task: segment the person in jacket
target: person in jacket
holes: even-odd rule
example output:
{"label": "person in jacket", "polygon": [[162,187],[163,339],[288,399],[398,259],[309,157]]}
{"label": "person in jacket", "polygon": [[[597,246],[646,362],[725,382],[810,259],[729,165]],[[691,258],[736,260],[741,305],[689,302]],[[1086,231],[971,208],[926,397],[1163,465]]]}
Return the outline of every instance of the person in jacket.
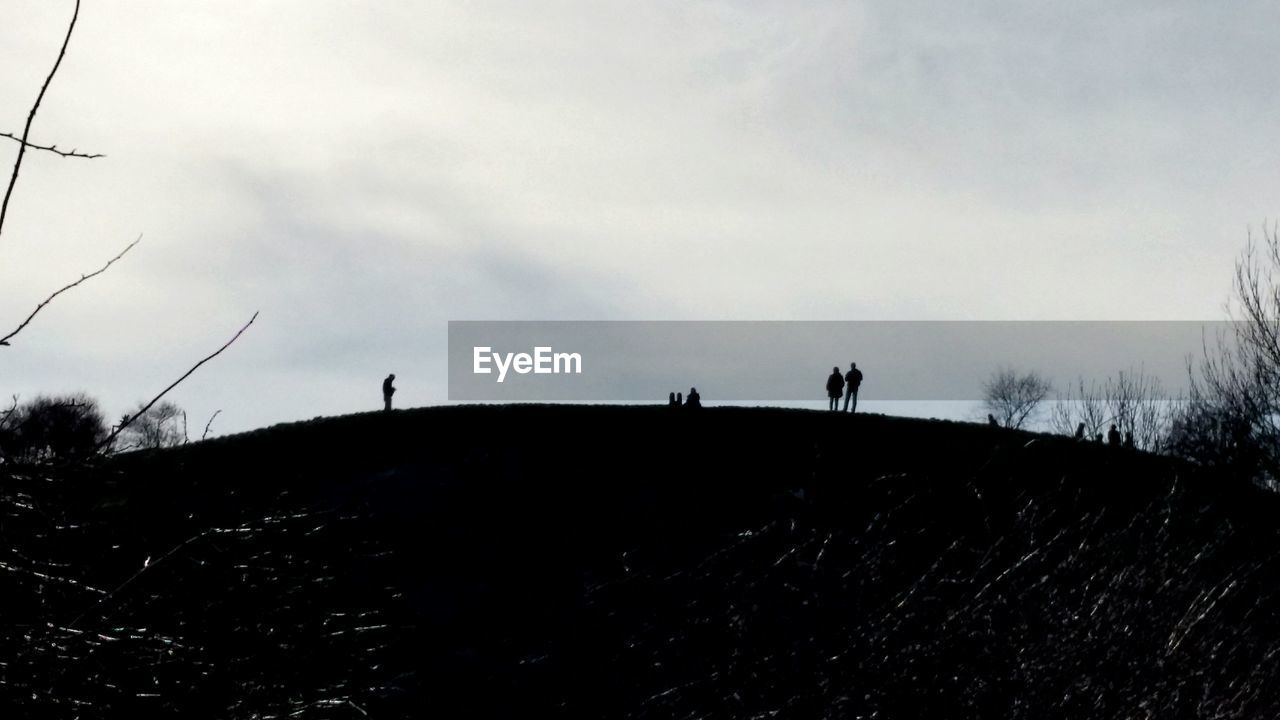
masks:
{"label": "person in jacket", "polygon": [[858,390],[863,379],[863,373],[857,368],[856,363],[850,363],[850,370],[844,375],[845,385],[845,393],[844,410],[851,413],[856,411]]}
{"label": "person in jacket", "polygon": [[382,387],[384,402],[384,411],[390,411],[392,408],[392,397],[396,390],[393,384],[396,376],[390,373],[384,380]]}
{"label": "person in jacket", "polygon": [[843,393],[845,382],[838,367],[833,367],[833,372],[828,378],[826,385],[829,401],[829,411],[838,411],[839,407],[840,399]]}

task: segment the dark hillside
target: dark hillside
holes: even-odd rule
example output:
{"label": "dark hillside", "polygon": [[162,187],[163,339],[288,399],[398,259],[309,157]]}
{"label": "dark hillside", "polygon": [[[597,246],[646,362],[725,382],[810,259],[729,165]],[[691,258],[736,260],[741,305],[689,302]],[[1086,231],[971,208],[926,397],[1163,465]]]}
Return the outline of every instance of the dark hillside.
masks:
{"label": "dark hillside", "polygon": [[125,456],[104,467],[56,474],[10,472],[4,488],[4,651],[0,659],[0,703],[35,716],[282,717],[517,717],[1228,718],[1280,717],[1277,500],[1250,488],[1228,487],[1162,458],[1091,444],[966,424],[772,409],[708,408],[693,414],[660,407],[482,406],[373,413],[280,426],[165,452]]}

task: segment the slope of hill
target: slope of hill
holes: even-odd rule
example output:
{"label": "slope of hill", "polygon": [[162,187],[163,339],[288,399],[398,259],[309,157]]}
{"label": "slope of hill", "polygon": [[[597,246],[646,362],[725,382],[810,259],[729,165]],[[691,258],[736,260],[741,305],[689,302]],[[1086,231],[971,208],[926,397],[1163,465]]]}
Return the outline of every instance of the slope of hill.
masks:
{"label": "slope of hill", "polygon": [[100,467],[37,473],[8,472],[4,490],[0,703],[34,716],[313,717],[422,717],[436,709],[448,716],[1010,718],[1263,717],[1280,715],[1277,499],[1142,453],[969,424],[772,409],[708,408],[693,414],[660,407],[480,406],[373,413],[279,426],[164,452],[128,455]]}

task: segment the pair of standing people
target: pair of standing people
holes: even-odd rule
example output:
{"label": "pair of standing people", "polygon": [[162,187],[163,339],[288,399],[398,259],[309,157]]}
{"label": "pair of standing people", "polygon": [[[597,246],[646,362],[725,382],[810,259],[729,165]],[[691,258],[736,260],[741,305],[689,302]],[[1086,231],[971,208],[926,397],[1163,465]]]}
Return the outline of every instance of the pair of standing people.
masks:
{"label": "pair of standing people", "polygon": [[829,411],[840,411],[840,399],[843,393],[845,412],[856,412],[857,394],[864,375],[857,367],[855,363],[851,363],[849,371],[842,376],[838,367],[833,367],[833,372],[829,377],[826,385],[829,399]]}

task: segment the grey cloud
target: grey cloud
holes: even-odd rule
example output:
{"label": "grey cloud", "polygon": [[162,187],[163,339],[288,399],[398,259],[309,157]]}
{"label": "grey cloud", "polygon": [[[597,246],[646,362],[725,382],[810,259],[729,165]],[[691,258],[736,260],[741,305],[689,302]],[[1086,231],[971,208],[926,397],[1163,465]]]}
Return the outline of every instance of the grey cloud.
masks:
{"label": "grey cloud", "polygon": [[[225,408],[224,429],[364,407],[390,365],[405,378],[405,403],[443,400],[445,322],[450,319],[605,319],[1216,318],[1247,225],[1275,215],[1274,167],[1280,155],[1269,31],[1280,15],[1271,3],[1088,2],[1067,4],[903,2],[424,2],[383,4],[114,0],[91,5],[37,127],[40,139],[90,146],[110,156],[87,167],[42,158],[24,171],[12,233],[0,239],[0,304],[13,316],[52,285],[142,232],[148,236],[128,264],[50,313],[22,346],[0,356],[0,371],[17,392],[75,386],[101,393],[112,407],[131,401],[261,309],[261,323],[181,397],[197,415]],[[0,32],[0,124],[19,126],[66,13],[60,4],[20,0]]]}

